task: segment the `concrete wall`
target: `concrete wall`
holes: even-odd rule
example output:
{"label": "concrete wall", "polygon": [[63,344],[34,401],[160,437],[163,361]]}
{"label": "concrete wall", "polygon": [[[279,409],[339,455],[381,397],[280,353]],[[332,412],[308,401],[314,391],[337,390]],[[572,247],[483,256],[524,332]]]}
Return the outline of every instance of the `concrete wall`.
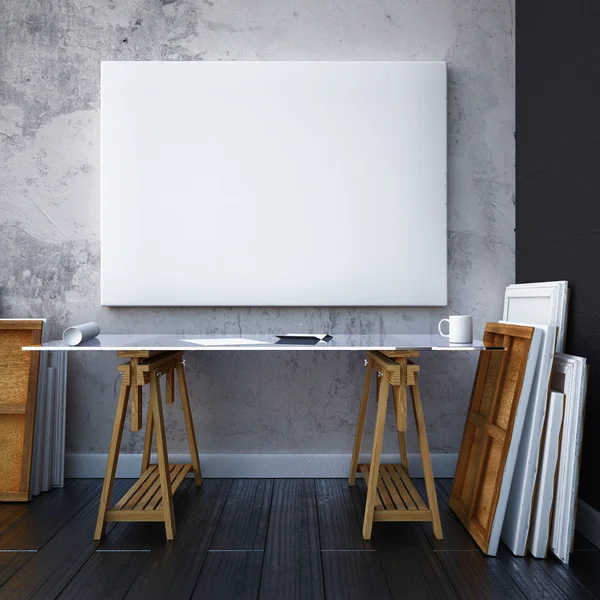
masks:
{"label": "concrete wall", "polygon": [[[97,319],[105,332],[245,333],[304,329],[334,332],[429,332],[446,313],[473,313],[478,337],[486,320],[500,318],[504,287],[514,280],[514,18],[511,0],[311,0],[293,2],[224,0],[66,0],[62,2],[0,0],[0,315],[7,317],[47,316],[55,338],[67,324]],[[375,308],[109,309],[99,307],[100,114],[99,109],[100,60],[290,60],[295,59],[448,60],[449,71],[449,309]],[[200,449],[205,452],[269,452],[350,453],[363,372],[363,357],[356,354],[282,353],[190,355],[188,363]],[[67,436],[69,452],[106,453],[114,409],[116,357],[80,354],[70,360]],[[431,446],[436,453],[455,452],[459,445],[477,357],[466,354],[422,356],[423,390]],[[179,408],[167,410],[171,451],[184,453],[186,445]],[[127,452],[141,451],[141,436],[124,436]],[[394,452],[395,435],[387,435],[384,450]],[[411,434],[409,451],[418,448]]]}

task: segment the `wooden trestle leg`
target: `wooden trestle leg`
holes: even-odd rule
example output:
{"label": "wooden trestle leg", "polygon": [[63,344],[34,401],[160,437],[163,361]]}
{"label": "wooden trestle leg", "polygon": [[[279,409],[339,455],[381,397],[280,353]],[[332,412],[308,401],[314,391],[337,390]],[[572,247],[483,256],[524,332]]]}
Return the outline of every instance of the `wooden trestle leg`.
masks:
{"label": "wooden trestle leg", "polygon": [[[168,352],[138,351],[118,353],[122,357],[128,358],[129,362],[118,366],[122,376],[121,385],[94,539],[99,540],[104,534],[107,521],[155,521],[164,522],[168,541],[174,539],[176,530],[173,495],[188,473],[193,470],[197,487],[203,484],[186,379],[183,364],[183,352]],[[150,388],[150,398],[147,416],[140,478],[110,510],[115,476],[131,389],[135,391],[132,409],[132,430],[137,431],[141,417],[141,389],[148,383]],[[174,403],[174,374],[176,370],[178,378],[179,388],[191,455],[192,464],[169,464],[164,420],[160,378],[165,373],[167,377],[166,390],[167,405]],[[158,464],[151,464],[152,444],[155,434]]]}
{"label": "wooden trestle leg", "polygon": [[[349,477],[349,484],[354,486],[357,473],[360,472],[367,483],[367,491],[363,527],[363,538],[371,539],[373,521],[432,521],[435,538],[442,539],[442,530],[426,432],[418,380],[419,366],[407,359],[418,356],[418,352],[398,352],[368,352],[367,366],[360,407]],[[410,479],[405,433],[407,428],[407,392],[410,388],[412,397],[415,421],[427,493],[428,507],[424,502]],[[377,373],[377,396],[378,402],[371,460],[369,464],[358,464],[373,370]],[[381,455],[390,384],[392,388],[401,464],[381,464]]]}

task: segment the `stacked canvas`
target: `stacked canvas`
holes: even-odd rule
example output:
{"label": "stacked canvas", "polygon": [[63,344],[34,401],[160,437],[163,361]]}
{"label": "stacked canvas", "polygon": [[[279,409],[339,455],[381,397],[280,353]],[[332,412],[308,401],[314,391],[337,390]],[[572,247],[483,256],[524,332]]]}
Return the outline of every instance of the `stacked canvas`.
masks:
{"label": "stacked canvas", "polygon": [[[564,354],[568,292],[567,281],[507,286],[502,323],[533,328],[541,340],[538,353],[530,349],[516,414],[522,416],[522,424],[517,420],[509,440],[506,463],[498,474],[500,494],[498,504],[491,507],[492,534],[481,547],[488,555],[495,555],[498,545],[494,532],[501,530],[501,539],[516,556],[525,556],[528,549],[536,558],[545,558],[549,549],[566,564],[573,544],[586,386],[587,368],[585,359]],[[531,376],[531,385],[526,383]]]}
{"label": "stacked canvas", "polygon": [[[64,482],[66,399],[67,352],[40,352],[40,365],[31,472],[31,494],[35,496],[42,492],[48,491],[51,487],[62,487]],[[48,326],[44,325],[42,340],[46,341]]]}
{"label": "stacked canvas", "polygon": [[[504,319],[511,322],[525,321],[545,331],[545,349],[538,362],[537,389],[532,390],[524,434],[521,441],[502,535],[502,539],[515,555],[524,556],[528,550],[537,558],[546,558],[548,547],[563,563],[568,563],[574,536],[577,495],[587,373],[586,359],[564,355],[568,302],[568,285],[566,281],[507,286],[505,297]],[[556,336],[556,353],[551,350],[553,336]]]}
{"label": "stacked canvas", "polygon": [[[32,450],[31,455],[29,494],[35,496],[53,487],[63,487],[64,481],[66,386],[67,352],[40,352],[36,399],[35,403]],[[41,339],[42,343],[48,340],[48,325],[46,319],[1,319],[4,322],[42,321]]]}

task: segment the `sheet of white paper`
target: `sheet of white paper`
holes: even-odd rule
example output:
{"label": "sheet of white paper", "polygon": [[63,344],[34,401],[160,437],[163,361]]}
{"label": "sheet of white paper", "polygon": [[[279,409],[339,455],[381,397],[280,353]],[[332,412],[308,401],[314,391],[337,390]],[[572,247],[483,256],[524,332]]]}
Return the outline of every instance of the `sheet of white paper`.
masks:
{"label": "sheet of white paper", "polygon": [[184,339],[183,341],[205,346],[231,346],[248,345],[267,344],[268,342],[249,339],[241,338],[228,338],[212,339]]}
{"label": "sheet of white paper", "polygon": [[279,335],[276,337],[283,338],[311,338],[318,339],[322,340],[330,334],[322,333],[318,334],[314,333],[288,333],[284,335]]}

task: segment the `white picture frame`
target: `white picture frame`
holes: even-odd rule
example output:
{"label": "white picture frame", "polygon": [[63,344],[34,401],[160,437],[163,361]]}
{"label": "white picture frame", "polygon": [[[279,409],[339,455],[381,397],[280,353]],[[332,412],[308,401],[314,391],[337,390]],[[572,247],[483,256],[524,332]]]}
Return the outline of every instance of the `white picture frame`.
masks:
{"label": "white picture frame", "polygon": [[535,558],[546,558],[548,549],[552,518],[552,511],[555,494],[558,461],[560,453],[560,437],[564,412],[565,396],[561,392],[551,391],[548,406],[544,428],[540,467],[536,483],[528,544],[528,549]]}
{"label": "white picture frame", "polygon": [[498,549],[515,468],[522,434],[535,375],[542,338],[542,329],[535,327],[531,341],[523,381],[515,416],[509,449],[504,467],[499,497],[493,520],[487,555],[496,556]]}
{"label": "white picture frame", "polygon": [[587,366],[585,358],[556,353],[552,377],[552,389],[565,394],[565,405],[562,429],[557,481],[554,506],[554,513],[549,545],[550,549],[564,564],[568,564],[574,537],[580,465],[580,461],[587,382]]}
{"label": "white picture frame", "polygon": [[[542,339],[526,414],[508,500],[501,538],[515,556],[526,556],[534,493],[538,469],[542,435],[546,414],[552,369],[554,359],[557,331],[556,327],[544,325],[535,325],[536,330],[541,331]],[[524,323],[512,323],[516,325],[532,325]]]}
{"label": "white picture frame", "polygon": [[503,315],[502,320],[510,322],[526,322],[535,325],[548,325],[557,327],[558,331],[556,348],[557,352],[564,352],[567,322],[568,300],[568,281],[555,281],[549,282],[514,284],[507,286],[505,291]]}

